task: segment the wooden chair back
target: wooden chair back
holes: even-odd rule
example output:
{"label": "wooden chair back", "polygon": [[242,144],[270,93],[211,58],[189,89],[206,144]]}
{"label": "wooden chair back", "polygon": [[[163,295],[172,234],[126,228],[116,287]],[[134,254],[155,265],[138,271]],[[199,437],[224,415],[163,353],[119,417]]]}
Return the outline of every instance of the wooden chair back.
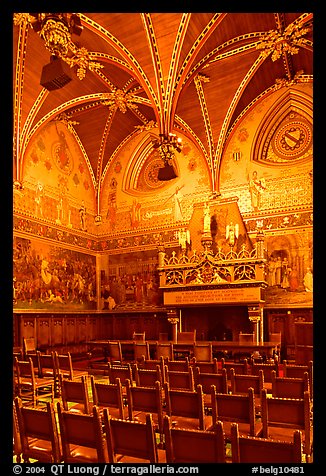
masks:
{"label": "wooden chair back", "polygon": [[164,381],[169,383],[170,389],[181,389],[193,391],[194,389],[194,378],[193,371],[190,366],[187,371],[170,370],[166,364],[164,370]]}
{"label": "wooden chair back", "polygon": [[199,367],[196,367],[194,371],[194,377],[195,385],[201,385],[203,390],[204,394],[210,395],[211,391],[211,386],[214,385],[217,393],[228,393],[227,373],[225,369],[221,369],[221,373],[207,373],[201,372]]}
{"label": "wooden chair back", "polygon": [[39,356],[39,367],[40,377],[51,377],[56,378],[56,365],[54,352],[47,354],[39,352],[38,354]]}
{"label": "wooden chair back", "polygon": [[62,404],[65,411],[70,411],[74,413],[79,413],[88,414],[91,412],[91,408],[89,400],[89,395],[88,391],[87,380],[85,376],[83,376],[78,380],[73,380],[65,379],[60,373],[59,378],[60,395]]}
{"label": "wooden chair back", "polygon": [[158,381],[162,384],[163,382],[161,367],[162,366],[158,365],[157,364],[155,369],[148,369],[140,368],[136,365],[135,370],[134,368],[135,377],[135,381],[137,386],[150,387],[154,387],[157,380]]}
{"label": "wooden chair back", "polygon": [[23,338],[23,351],[25,359],[29,354],[36,354],[37,349],[36,346],[35,338],[33,337],[29,337],[31,338]]}
{"label": "wooden chair back", "polygon": [[145,462],[158,463],[158,455],[151,413],[146,414],[146,422],[140,422],[125,420],[115,419],[110,416],[108,410],[104,408],[104,425],[108,452],[109,462],[113,463],[122,462],[129,462],[129,457],[137,459],[140,462]]}
{"label": "wooden chair back", "polygon": [[41,462],[54,463],[59,463],[62,459],[60,448],[60,443],[57,424],[55,419],[54,406],[53,402],[46,402],[46,409],[33,408],[24,406],[22,401],[19,397],[15,397],[14,402],[18,423],[20,437],[22,458],[24,462],[30,462],[30,458]]}
{"label": "wooden chair back", "polygon": [[162,443],[163,427],[163,408],[162,385],[158,380],[153,387],[134,386],[127,380],[126,389],[126,395],[128,407],[128,416],[130,421],[137,421],[135,420],[146,422],[146,413],[152,413],[154,429],[160,436],[160,440]]}
{"label": "wooden chair back", "polygon": [[309,391],[305,391],[303,399],[284,398],[267,396],[267,390],[263,389],[262,393],[261,404],[262,437],[275,439],[280,438],[284,439],[287,431],[290,430],[290,435],[294,429],[301,430],[303,439],[303,451],[308,459],[312,449],[312,417],[310,396]]}
{"label": "wooden chair back", "polygon": [[79,414],[64,410],[61,402],[57,402],[57,409],[60,432],[62,443],[63,461],[66,463],[99,463],[108,462],[108,459],[100,414],[98,408],[94,405],[90,414]]}
{"label": "wooden chair back", "polygon": [[134,361],[137,362],[141,361],[144,358],[146,360],[150,359],[149,343],[146,341],[142,341],[144,342],[133,342]]}
{"label": "wooden chair back", "polygon": [[121,382],[119,378],[116,379],[115,383],[102,382],[96,381],[94,375],[90,376],[92,394],[93,404],[97,406],[100,412],[103,413],[103,408],[108,407],[112,415],[117,418],[124,419],[125,415],[125,410],[123,400],[123,392]]}
{"label": "wooden chair back", "polygon": [[213,352],[212,343],[205,343],[195,342],[193,346],[193,354],[192,354],[195,359],[200,362],[212,362],[213,358]]}
{"label": "wooden chair back", "polygon": [[295,378],[303,378],[305,372],[308,372],[309,378],[310,398],[313,399],[313,361],[309,361],[308,365],[289,364],[288,361],[284,360],[282,364],[283,371],[283,375],[284,377]]}
{"label": "wooden chair back", "polygon": [[233,368],[235,373],[239,374],[246,375],[249,373],[249,366],[248,361],[245,357],[241,362],[228,361],[224,358],[221,359],[221,364],[222,368],[225,368],[227,372],[227,377],[229,381],[231,377],[231,374],[230,369]]}
{"label": "wooden chair back", "polygon": [[109,382],[111,383],[115,383],[116,379],[119,378],[123,387],[126,385],[126,380],[130,380],[132,382],[134,381],[132,369],[130,362],[123,365],[114,365],[110,362],[108,362],[108,370]]}
{"label": "wooden chair back", "polygon": [[262,370],[258,371],[258,375],[244,375],[235,373],[234,369],[230,369],[231,385],[231,394],[247,394],[249,389],[249,388],[253,388],[254,394],[257,397],[261,398],[261,394],[264,387],[264,374]]}
{"label": "wooden chair back", "polygon": [[55,350],[54,355],[57,375],[63,375],[63,378],[71,380],[78,379],[85,375],[85,378],[88,374],[88,370],[84,370],[74,369],[71,355],[70,351],[65,354],[60,354]]}
{"label": "wooden chair back", "polygon": [[173,343],[169,342],[156,342],[155,345],[155,353],[156,359],[160,359],[162,357],[165,359],[173,360],[174,358],[174,354]]}
{"label": "wooden chair back", "polygon": [[309,381],[309,377],[308,372],[303,373],[303,378],[277,377],[275,371],[272,371],[272,397],[293,398],[304,398],[304,392],[308,390],[310,394]]}
{"label": "wooden chair back", "polygon": [[144,343],[145,339],[145,332],[133,332],[132,339],[135,341],[143,341]]}
{"label": "wooden chair back", "polygon": [[249,343],[254,343],[255,341],[255,334],[253,333],[244,333],[240,332],[239,335],[239,342],[240,344]]}
{"label": "wooden chair back", "polygon": [[195,342],[196,340],[196,329],[192,331],[182,332],[178,332],[177,335],[177,342]]}
{"label": "wooden chair back", "polygon": [[164,385],[164,392],[166,405],[165,410],[167,415],[173,418],[180,427],[195,428],[203,430],[206,430],[209,425],[208,422],[212,421],[211,417],[205,417],[203,393],[201,385],[198,385],[194,391],[175,389],[171,389],[167,381]]}
{"label": "wooden chair back", "polygon": [[[16,463],[20,463],[22,459],[22,449],[21,438],[19,429],[18,418],[15,403],[15,401],[13,401],[13,458],[14,456]],[[15,398],[19,399],[19,396]]]}
{"label": "wooden chair back", "polygon": [[267,382],[271,383],[272,381],[272,372],[275,371],[278,378],[279,374],[279,364],[277,360],[275,360],[274,363],[255,363],[255,361],[252,362],[251,369],[251,374],[254,375],[259,375],[260,370],[262,370],[264,375],[264,382]]}
{"label": "wooden chair back", "polygon": [[248,436],[258,436],[260,430],[261,430],[260,426],[256,425],[256,418],[255,401],[253,389],[249,388],[247,395],[238,395],[222,393],[217,393],[214,385],[211,388],[212,416],[213,424],[219,421],[224,422],[224,433],[229,441],[231,433],[230,430],[230,422],[236,422],[240,425],[242,434],[246,434]]}
{"label": "wooden chair back", "polygon": [[37,375],[34,369],[32,358],[28,357],[26,361],[19,361],[16,356],[14,359],[14,396],[19,396],[26,404],[30,404],[33,406],[37,406],[40,400],[50,398],[53,403],[54,400],[54,378],[42,378]]}
{"label": "wooden chair back", "polygon": [[217,422],[216,426],[213,431],[178,428],[173,427],[169,416],[165,414],[163,425],[165,439],[166,455],[166,459],[167,463],[226,463],[224,439],[223,432],[223,426],[222,422]]}
{"label": "wooden chair back", "polygon": [[175,371],[181,371],[185,372],[189,370],[190,366],[190,363],[188,358],[186,357],[185,359],[179,360],[172,360],[168,358],[164,359],[164,365],[168,367],[168,370]]}
{"label": "wooden chair back", "polygon": [[113,364],[114,363],[120,363],[120,365],[123,361],[123,357],[121,345],[120,341],[108,341],[107,345],[109,361]]}
{"label": "wooden chair back", "polygon": [[197,366],[201,372],[206,373],[218,373],[219,371],[218,362],[216,358],[214,358],[210,361],[197,361],[196,357],[192,357],[190,361],[190,365],[194,370]]}
{"label": "wooden chair back", "polygon": [[233,423],[231,426],[231,445],[232,463],[282,463],[289,464],[293,463],[302,464],[302,441],[301,432],[296,429],[293,434],[293,439],[291,442],[287,441],[274,440],[258,437],[254,437],[240,436],[237,423]]}

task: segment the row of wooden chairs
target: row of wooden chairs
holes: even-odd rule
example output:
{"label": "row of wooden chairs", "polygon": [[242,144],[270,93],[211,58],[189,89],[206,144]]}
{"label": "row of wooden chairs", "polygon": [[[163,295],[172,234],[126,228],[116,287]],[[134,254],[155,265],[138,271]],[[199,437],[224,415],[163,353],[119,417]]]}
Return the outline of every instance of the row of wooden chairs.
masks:
{"label": "row of wooden chairs", "polygon": [[124,420],[113,418],[105,407],[101,416],[98,407],[94,405],[90,414],[75,414],[64,409],[59,401],[56,408],[58,419],[57,424],[54,403],[47,402],[46,411],[35,408],[25,407],[17,396],[14,401],[14,411],[18,429],[19,443],[15,448],[17,461],[28,462],[32,459],[42,462],[60,463],[131,462],[172,463],[222,463],[229,462],[240,463],[244,462],[255,463],[303,463],[302,442],[302,433],[296,429],[289,440],[273,440],[269,438],[251,437],[240,435],[238,423],[231,423],[231,456],[227,456],[223,421],[218,421],[209,431],[180,428],[176,428],[167,414],[163,419],[164,448],[157,446],[151,413],[147,413],[145,422]]}

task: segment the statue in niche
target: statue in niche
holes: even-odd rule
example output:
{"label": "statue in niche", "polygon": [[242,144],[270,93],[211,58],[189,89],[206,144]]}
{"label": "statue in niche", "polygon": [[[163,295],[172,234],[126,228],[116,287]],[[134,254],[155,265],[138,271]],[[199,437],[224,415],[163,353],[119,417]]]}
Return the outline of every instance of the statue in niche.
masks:
{"label": "statue in niche", "polygon": [[182,251],[185,252],[186,252],[188,244],[189,246],[190,244],[190,231],[184,228],[178,231],[178,241]]}
{"label": "statue in niche", "polygon": [[226,226],[226,238],[228,241],[230,246],[233,247],[235,244],[236,240],[239,236],[239,225],[237,224],[233,224],[232,220],[230,224]]}
{"label": "statue in niche", "polygon": [[211,222],[210,211],[209,204],[208,206],[205,202],[204,213],[204,233],[210,233],[211,231]]}
{"label": "statue in niche", "polygon": [[252,177],[249,181],[249,188],[251,199],[251,203],[254,210],[254,211],[258,211],[260,209],[261,203],[261,195],[266,189],[265,181],[262,177],[262,179],[258,179],[258,174],[256,170],[252,172]]}
{"label": "statue in niche", "polygon": [[43,206],[44,192],[44,188],[43,184],[39,181],[38,181],[35,194],[35,205],[36,203],[35,210],[35,215],[42,218],[43,216]]}

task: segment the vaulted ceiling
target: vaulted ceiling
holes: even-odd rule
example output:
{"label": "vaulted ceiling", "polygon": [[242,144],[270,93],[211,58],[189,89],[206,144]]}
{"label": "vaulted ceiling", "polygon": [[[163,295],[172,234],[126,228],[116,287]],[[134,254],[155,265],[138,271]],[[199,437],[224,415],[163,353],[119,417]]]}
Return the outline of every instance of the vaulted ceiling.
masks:
{"label": "vaulted ceiling", "polygon": [[94,190],[98,190],[110,162],[114,160],[122,145],[140,131],[157,125],[161,133],[181,132],[198,144],[206,158],[213,190],[218,188],[220,162],[228,136],[239,120],[258,100],[279,82],[311,81],[313,73],[312,13],[88,13],[76,13],[81,28],[72,33],[67,56],[73,78],[65,87],[49,91],[40,85],[42,70],[50,61],[51,54],[35,23],[43,14],[16,13],[13,20],[14,68],[14,178],[19,181],[21,177],[21,166],[28,143],[41,126],[50,121],[63,119],[76,137],[92,175]]}

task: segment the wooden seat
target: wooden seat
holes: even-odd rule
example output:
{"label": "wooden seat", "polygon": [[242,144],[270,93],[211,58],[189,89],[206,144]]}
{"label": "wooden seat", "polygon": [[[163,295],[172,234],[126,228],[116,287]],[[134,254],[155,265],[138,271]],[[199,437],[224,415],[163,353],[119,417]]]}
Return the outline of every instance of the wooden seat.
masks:
{"label": "wooden seat", "polygon": [[65,354],[59,354],[55,350],[54,355],[57,375],[61,375],[65,379],[73,380],[88,376],[88,370],[83,370],[75,369],[72,362],[72,358],[70,352],[68,352]]}
{"label": "wooden seat", "polygon": [[60,433],[62,442],[63,461],[66,463],[101,463],[108,462],[107,452],[99,409],[94,405],[90,414],[79,414],[64,410],[61,402],[57,402],[57,409]]}
{"label": "wooden seat", "polygon": [[135,370],[134,368],[135,380],[137,386],[149,387],[153,387],[155,386],[155,382],[158,381],[162,384],[163,384],[163,379],[162,375],[161,366],[157,364],[155,369],[148,369],[140,368],[136,365]]}
{"label": "wooden seat", "polygon": [[201,372],[206,373],[218,373],[219,369],[218,366],[218,362],[216,358],[214,358],[210,361],[197,361],[196,357],[192,357],[190,361],[190,365],[194,370],[197,366]]}
{"label": "wooden seat", "polygon": [[167,366],[168,370],[177,371],[184,371],[184,372],[188,371],[190,367],[190,363],[188,358],[186,357],[186,358],[181,360],[177,360],[166,358],[164,360],[164,365]]}
{"label": "wooden seat", "polygon": [[120,363],[121,365],[124,361],[121,345],[120,341],[108,341],[107,345],[108,355],[109,361],[113,364]]}
{"label": "wooden seat", "polygon": [[228,393],[228,387],[226,370],[222,369],[220,373],[207,373],[201,372],[197,366],[194,371],[194,377],[195,385],[201,385],[203,390],[205,408],[209,410],[211,409],[212,402],[211,401],[211,386],[214,385],[217,393]]}
{"label": "wooden seat", "polygon": [[234,422],[238,423],[239,431],[242,436],[259,436],[261,429],[261,423],[256,421],[255,400],[253,389],[249,388],[247,395],[240,395],[221,393],[216,392],[215,386],[211,386],[211,391],[212,413],[213,426],[218,420],[223,422],[223,425],[226,441],[230,441],[231,435],[231,424]]}
{"label": "wooden seat", "polygon": [[23,338],[23,352],[25,360],[30,354],[36,354],[37,351],[35,339],[36,338],[33,337],[29,338]]}
{"label": "wooden seat", "polygon": [[188,428],[205,430],[212,425],[212,416],[205,415],[204,408],[203,391],[201,385],[197,385],[196,389],[192,391],[176,389],[170,389],[168,381],[164,385],[165,411],[167,415],[171,417],[173,425],[183,428]]}
{"label": "wooden seat", "polygon": [[300,399],[284,398],[268,396],[265,388],[262,392],[261,407],[262,431],[260,436],[264,438],[279,439],[286,441],[292,440],[294,430],[299,430],[302,432],[303,448],[304,455],[308,463],[312,453],[312,415],[310,397],[309,391],[304,392],[304,398]]}
{"label": "wooden seat", "polygon": [[146,422],[146,413],[152,413],[154,431],[159,434],[160,442],[163,442],[162,436],[163,434],[163,408],[162,385],[158,380],[153,387],[134,386],[127,380],[126,389],[126,395],[128,407],[128,416],[130,421],[139,421]]}
{"label": "wooden seat", "polygon": [[231,426],[231,445],[232,463],[284,463],[288,464],[293,463],[302,463],[301,431],[294,431],[291,441],[273,440],[257,437],[242,436],[239,434],[238,425],[234,422]]}
{"label": "wooden seat", "polygon": [[[20,463],[22,459],[22,447],[20,433],[19,429],[18,418],[15,403],[13,400],[13,453],[14,461],[18,463]],[[15,397],[18,398],[20,397]]]}
{"label": "wooden seat", "polygon": [[108,407],[112,416],[116,418],[125,419],[125,409],[123,401],[123,392],[121,382],[119,378],[116,379],[115,383],[104,382],[100,381],[96,381],[94,376],[92,374],[90,377],[92,394],[93,404],[97,406],[102,416],[104,407]]}
{"label": "wooden seat", "polygon": [[292,398],[304,398],[304,392],[308,390],[310,395],[309,381],[309,377],[308,372],[303,373],[303,378],[277,377],[275,371],[272,371],[272,387],[271,392],[273,397]]}
{"label": "wooden seat", "polygon": [[52,378],[54,382],[54,391],[56,397],[59,393],[59,384],[58,375],[54,351],[49,354],[45,354],[38,351],[39,373],[40,377],[45,378]]}
{"label": "wooden seat", "polygon": [[143,358],[147,360],[150,359],[149,343],[146,341],[142,341],[144,342],[133,342],[134,361],[137,362],[141,361]]}
{"label": "wooden seat", "polygon": [[270,383],[271,385],[272,379],[272,372],[275,371],[278,378],[279,374],[279,364],[278,360],[274,360],[274,362],[272,363],[257,363],[253,361],[250,368],[250,373],[253,375],[258,375],[260,370],[262,370],[264,375],[264,383]]}
{"label": "wooden seat", "polygon": [[166,364],[164,367],[164,381],[169,383],[170,389],[179,389],[190,390],[190,391],[194,390],[194,377],[192,368],[190,366],[187,371],[170,370]]}
{"label": "wooden seat", "polygon": [[54,411],[54,404],[51,402],[46,402],[46,409],[33,408],[24,406],[22,401],[19,397],[15,397],[14,402],[18,423],[21,445],[21,452],[24,463],[30,462],[30,459],[41,462],[54,463],[58,463],[62,461],[59,436]]}
{"label": "wooden seat", "polygon": [[192,355],[196,360],[196,361],[203,362],[212,362],[213,358],[213,354],[212,343],[208,342],[209,343],[204,343],[194,342],[193,348]]}
{"label": "wooden seat", "polygon": [[43,378],[36,375],[31,357],[30,357],[25,361],[19,361],[17,357],[14,358],[14,396],[19,396],[25,404],[30,404],[34,407],[38,405],[40,401],[50,398],[53,403],[54,400],[54,382],[53,378]]}
{"label": "wooden seat", "polygon": [[59,378],[60,394],[63,407],[65,411],[69,411],[73,413],[78,413],[89,414],[91,411],[91,406],[90,406],[88,389],[86,377],[82,376],[79,380],[73,380],[65,379],[60,373]]}
{"label": "wooden seat", "polygon": [[162,357],[165,359],[173,360],[174,358],[174,350],[173,343],[169,342],[156,342],[155,345],[155,353],[156,359],[160,359]]}
{"label": "wooden seat", "polygon": [[[108,409],[104,409],[104,424],[108,453],[110,463],[137,463],[148,462],[152,463],[165,462],[159,455],[159,451],[156,445],[155,436],[151,413],[146,414],[146,422],[140,422],[116,419],[112,418],[109,414]],[[163,457],[162,449],[160,453]]]}
{"label": "wooden seat", "polygon": [[216,426],[213,431],[178,428],[174,428],[173,423],[168,415],[165,415],[163,422],[166,452],[166,459],[167,463],[226,463],[223,430],[223,426],[222,422],[217,422]]}

